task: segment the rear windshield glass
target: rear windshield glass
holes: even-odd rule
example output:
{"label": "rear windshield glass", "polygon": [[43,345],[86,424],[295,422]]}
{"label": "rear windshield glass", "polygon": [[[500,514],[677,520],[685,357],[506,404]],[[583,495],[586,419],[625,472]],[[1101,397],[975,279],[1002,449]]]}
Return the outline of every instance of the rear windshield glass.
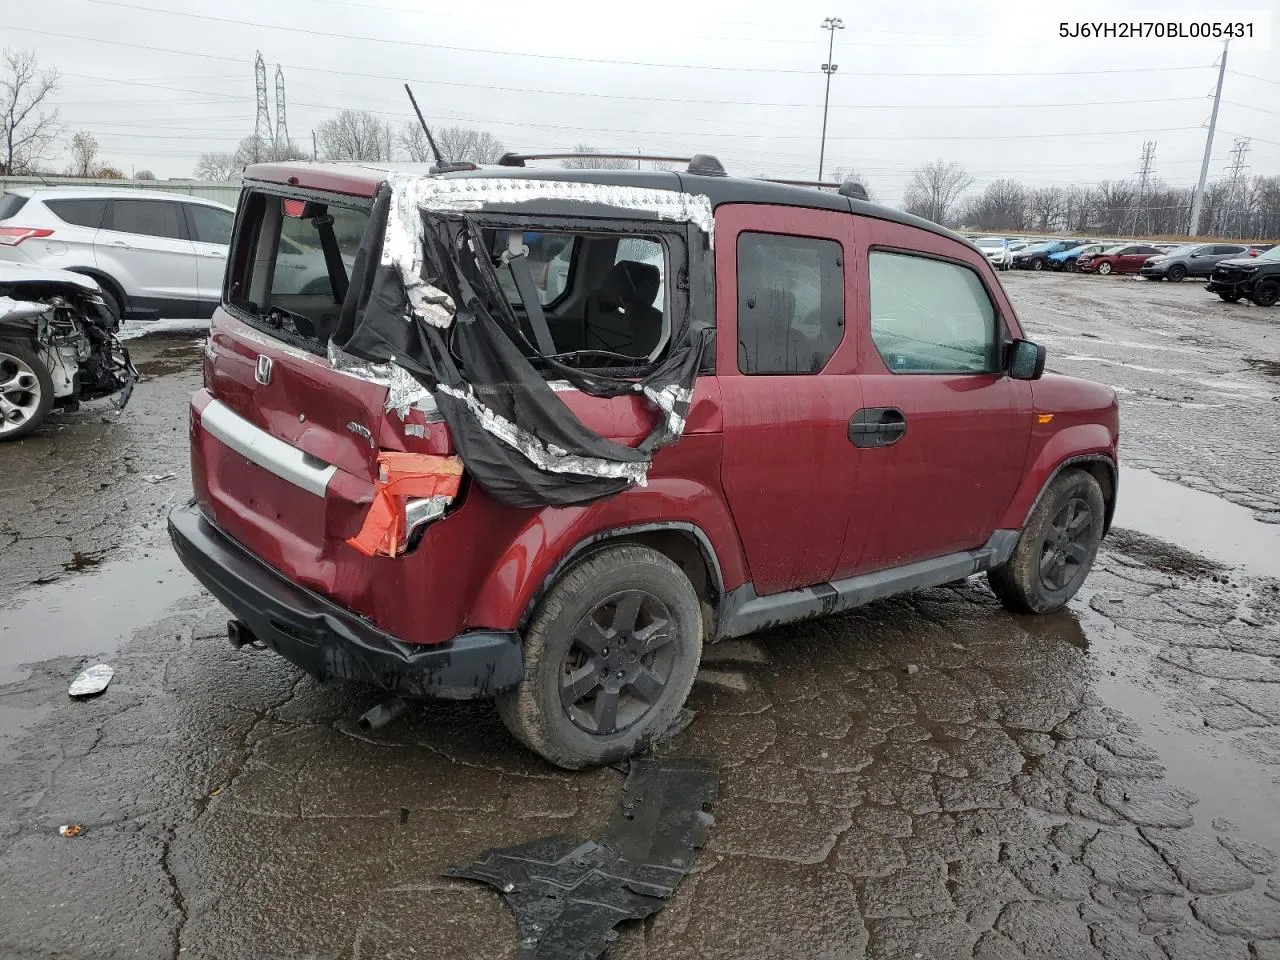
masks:
{"label": "rear windshield glass", "polygon": [[27,197],[12,193],[0,194],[0,220],[8,219],[20,211],[27,201]]}
{"label": "rear windshield glass", "polygon": [[369,219],[367,210],[320,202],[289,199],[257,192],[247,197],[243,224],[236,238],[231,264],[230,302],[234,307],[266,320],[268,327],[320,344],[315,331],[336,321],[352,271],[354,258]]}

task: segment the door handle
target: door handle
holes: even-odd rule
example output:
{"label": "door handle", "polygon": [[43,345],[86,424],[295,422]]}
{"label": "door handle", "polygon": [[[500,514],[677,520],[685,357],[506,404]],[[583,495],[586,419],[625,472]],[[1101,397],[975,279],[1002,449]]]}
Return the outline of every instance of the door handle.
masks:
{"label": "door handle", "polygon": [[900,409],[892,407],[883,408],[864,408],[856,412],[849,421],[848,434],[850,440],[855,446],[868,448],[888,446],[897,442],[906,434],[907,424],[905,416]]}
{"label": "door handle", "polygon": [[108,245],[121,248],[130,249],[133,247],[128,243],[121,240],[112,240],[107,242]]}

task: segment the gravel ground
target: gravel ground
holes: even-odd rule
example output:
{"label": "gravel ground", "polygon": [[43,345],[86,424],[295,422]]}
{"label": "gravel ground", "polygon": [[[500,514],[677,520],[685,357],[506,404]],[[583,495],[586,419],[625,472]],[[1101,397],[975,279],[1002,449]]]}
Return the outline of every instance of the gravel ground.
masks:
{"label": "gravel ground", "polygon": [[[624,928],[609,957],[772,958],[1280,958],[1280,474],[1280,311],[1222,304],[1195,285],[1017,273],[1003,278],[1026,327],[1050,348],[1050,369],[1113,383],[1121,392],[1124,467],[1117,527],[1085,589],[1068,611],[1044,618],[1014,617],[997,606],[981,578],[708,649],[690,704],[697,718],[664,751],[713,755],[723,770],[713,838],[671,903],[651,919]],[[320,687],[271,653],[227,646],[224,613],[172,560],[162,528],[165,511],[188,496],[185,396],[198,381],[199,346],[190,333],[134,341],[146,381],[120,424],[102,424],[96,407],[55,419],[39,436],[0,451],[0,811],[0,954],[7,958],[339,958],[516,956],[515,922],[491,890],[439,875],[486,849],[557,833],[597,836],[615,804],[622,777],[613,769],[571,774],[549,768],[512,743],[488,704],[421,705],[377,734],[361,734],[354,720],[374,699],[358,687]],[[65,685],[81,667],[103,657],[117,672],[106,695],[70,703]],[[85,827],[75,839],[57,833],[68,822]]]}

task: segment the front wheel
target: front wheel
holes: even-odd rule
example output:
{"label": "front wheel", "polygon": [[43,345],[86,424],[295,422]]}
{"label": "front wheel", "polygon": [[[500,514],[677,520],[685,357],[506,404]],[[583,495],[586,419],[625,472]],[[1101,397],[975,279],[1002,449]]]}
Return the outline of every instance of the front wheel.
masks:
{"label": "front wheel", "polygon": [[1099,264],[1096,272],[1102,275],[1109,275],[1113,269],[1112,264],[1108,262],[1104,262]]}
{"label": "front wheel", "polygon": [[1250,298],[1255,305],[1263,307],[1274,306],[1280,299],[1280,281],[1271,280],[1258,283],[1255,288]]}
{"label": "front wheel", "polygon": [[24,345],[0,342],[0,442],[20,439],[35,430],[46,418],[55,398],[52,379],[44,364],[34,352]]}
{"label": "front wheel", "polygon": [[1181,264],[1175,264],[1168,269],[1167,274],[1169,280],[1175,282],[1181,282],[1187,275],[1187,268]]}
{"label": "front wheel", "polygon": [[520,685],[497,696],[497,708],[506,726],[520,742],[552,763],[571,770],[615,762],[644,751],[672,727],[690,691],[702,655],[703,625],[700,601],[687,576],[664,554],[645,546],[626,544],[603,549],[577,564],[554,585],[539,606],[525,637],[525,679]]}
{"label": "front wheel", "polygon": [[1102,538],[1105,520],[1105,503],[1098,481],[1084,470],[1068,469],[1055,478],[1033,511],[1009,560],[987,573],[989,584],[1002,605],[1013,612],[1042,614],[1060,609],[1075,595],[1091,568]]}
{"label": "front wheel", "polygon": [[1031,262],[1031,269],[1034,271],[1039,271],[1044,270],[1045,262],[1042,258],[1036,257]]}

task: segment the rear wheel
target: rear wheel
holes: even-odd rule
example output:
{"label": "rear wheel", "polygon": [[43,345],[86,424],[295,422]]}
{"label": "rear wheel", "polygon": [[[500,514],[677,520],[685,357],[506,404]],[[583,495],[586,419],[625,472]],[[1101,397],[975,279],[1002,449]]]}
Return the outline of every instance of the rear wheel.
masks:
{"label": "rear wheel", "polygon": [[0,342],[0,442],[20,439],[35,430],[46,418],[53,402],[53,382],[45,366],[28,346]]}
{"label": "rear wheel", "polygon": [[672,560],[652,548],[630,544],[606,548],[581,561],[555,584],[539,606],[525,638],[525,681],[497,697],[497,708],[508,729],[522,743],[552,763],[570,770],[611,763],[644,751],[673,725],[690,691],[701,657],[703,625],[700,601],[688,578]]}
{"label": "rear wheel", "polygon": [[1113,271],[1112,263],[1104,261],[1097,266],[1096,272],[1103,275],[1108,275]]}
{"label": "rear wheel", "polygon": [[1218,296],[1224,301],[1228,303],[1236,303],[1241,299],[1242,295],[1238,293],[1222,291],[1219,291]]}
{"label": "rear wheel", "polygon": [[999,600],[1009,610],[1021,613],[1047,613],[1061,608],[1075,595],[1091,568],[1102,538],[1105,519],[1105,504],[1098,481],[1084,470],[1068,469],[1055,478],[1033,511],[1009,560],[988,573],[989,584]]}
{"label": "rear wheel", "polygon": [[1275,305],[1280,299],[1280,281],[1268,280],[1257,284],[1250,298],[1257,306],[1268,307]]}
{"label": "rear wheel", "polygon": [[1170,281],[1179,282],[1183,280],[1187,275],[1187,267],[1181,264],[1175,264],[1167,270],[1167,276]]}

